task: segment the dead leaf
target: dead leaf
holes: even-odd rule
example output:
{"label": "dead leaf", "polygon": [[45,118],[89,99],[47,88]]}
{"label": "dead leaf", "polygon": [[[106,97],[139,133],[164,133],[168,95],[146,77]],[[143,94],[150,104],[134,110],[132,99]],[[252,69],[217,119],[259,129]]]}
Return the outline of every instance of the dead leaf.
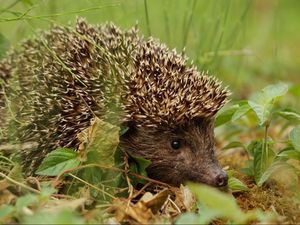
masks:
{"label": "dead leaf", "polygon": [[150,195],[149,192],[146,192],[140,201],[144,203],[146,207],[151,209],[154,214],[158,212],[160,210],[167,200],[170,193],[168,189],[165,189],[161,191],[153,196]]}
{"label": "dead leaf", "polygon": [[0,191],[3,191],[9,187],[11,183],[6,179],[2,179],[4,180],[0,180]]}
{"label": "dead leaf", "polygon": [[[119,142],[119,134],[120,128],[116,126],[106,122],[102,120],[95,116],[91,122],[90,126],[78,134],[77,136],[80,142],[81,142],[78,149],[82,156],[89,154],[89,152],[97,152],[97,159],[90,159],[92,162],[101,160],[102,165],[113,166],[114,164],[114,154]],[[95,156],[95,154],[92,155]],[[85,157],[82,158],[85,159]]]}
{"label": "dead leaf", "polygon": [[147,224],[151,223],[151,218],[152,220],[153,216],[151,209],[147,208],[144,204],[143,202],[139,202],[136,204],[134,204],[130,202],[127,202],[130,200],[125,199],[121,199],[119,198],[113,201],[113,206],[111,206],[108,210],[109,213],[113,213],[114,214],[117,221],[121,223],[122,222],[126,222],[124,221],[131,223]]}
{"label": "dead leaf", "polygon": [[10,171],[8,175],[11,178],[19,182],[23,182],[24,180],[24,178],[22,172],[22,168],[20,164],[16,163],[15,163],[13,167]]}
{"label": "dead leaf", "polygon": [[[0,205],[7,204],[9,204],[15,201],[17,197],[17,196],[12,193],[8,190],[4,190],[0,192]],[[3,183],[2,180],[0,185],[4,184]]]}
{"label": "dead leaf", "polygon": [[132,205],[132,207],[128,207],[126,212],[127,212],[128,215],[133,218],[139,223],[144,224],[149,224],[151,218],[153,218],[153,215],[151,209],[150,209],[141,202],[136,203],[138,204]]}
{"label": "dead leaf", "polygon": [[173,218],[186,211],[192,211],[196,203],[196,200],[189,190],[184,186],[182,185],[180,188],[174,187],[169,188],[169,192],[172,193],[167,200],[162,210],[162,213],[169,216],[169,217]]}
{"label": "dead leaf", "polygon": [[182,195],[182,201],[185,207],[185,208],[187,211],[191,211],[191,209],[195,206],[196,202],[196,198],[195,197],[192,193],[188,188],[187,186],[181,185],[180,188]]}

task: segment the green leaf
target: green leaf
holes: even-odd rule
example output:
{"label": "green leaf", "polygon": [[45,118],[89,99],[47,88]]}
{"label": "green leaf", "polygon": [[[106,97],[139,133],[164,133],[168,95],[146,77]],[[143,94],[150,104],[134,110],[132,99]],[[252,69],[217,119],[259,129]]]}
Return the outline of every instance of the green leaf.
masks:
{"label": "green leaf", "polygon": [[201,213],[197,214],[189,212],[182,214],[176,222],[175,224],[208,224],[220,216],[219,213],[207,207],[203,204],[199,203],[198,205],[199,211]]}
{"label": "green leaf", "polygon": [[[134,161],[136,166],[131,167],[136,169],[132,170],[130,170],[144,176],[147,176],[146,168],[151,164],[151,161],[143,158],[143,157],[138,156],[131,154],[133,153],[128,153],[130,156],[130,163]],[[130,164],[133,165],[133,164],[134,163]]]}
{"label": "green leaf", "polygon": [[223,150],[225,150],[235,148],[242,148],[246,150],[246,148],[243,143],[236,141],[232,142],[231,142],[224,147]]}
{"label": "green leaf", "polygon": [[278,156],[276,157],[284,157],[289,159],[293,159],[300,160],[300,150],[293,149],[289,149],[287,150],[282,151],[276,155]]}
{"label": "green leaf", "polygon": [[243,182],[238,179],[234,177],[229,177],[228,182],[228,186],[233,192],[244,191],[248,191],[250,190]]}
{"label": "green leaf", "polygon": [[37,171],[36,170],[36,174],[40,175],[51,176],[56,176],[62,172],[69,169],[72,169],[80,165],[80,162],[77,156],[78,154],[74,150],[66,148],[61,148],[54,151],[50,152],[42,162]]}
{"label": "green leaf", "polygon": [[118,146],[115,152],[114,158],[115,164],[118,167],[123,167],[124,163],[125,164],[124,160],[125,152],[119,147]]}
{"label": "green leaf", "polygon": [[247,103],[244,103],[240,105],[239,106],[239,107],[234,113],[231,119],[232,122],[237,120],[243,116],[251,109],[250,105],[246,102]]}
{"label": "green leaf", "polygon": [[194,223],[203,224],[208,224],[215,219],[223,218],[228,220],[230,220],[224,223],[237,224],[248,224],[248,222],[257,220],[266,223],[271,223],[276,218],[274,214],[270,213],[266,213],[256,209],[250,210],[245,213],[239,208],[233,196],[229,195],[209,186],[201,184],[197,184],[189,183],[188,186],[190,190],[194,193],[199,203],[199,212],[198,219],[194,216],[192,214],[188,214],[176,223],[182,222],[184,224]]}
{"label": "green leaf", "polygon": [[270,85],[266,87],[262,90],[256,93],[249,99],[248,103],[250,106],[255,112],[259,120],[259,125],[263,125],[267,120],[270,120],[271,110],[275,101],[279,98],[277,97],[283,96],[288,90],[288,85],[283,83],[281,83],[274,85]]}
{"label": "green leaf", "polygon": [[255,141],[251,141],[249,145],[248,145],[246,149],[247,149],[247,151],[250,155],[254,157],[255,153],[255,152],[258,148],[262,148],[262,141],[260,140],[253,140]]}
{"label": "green leaf", "polygon": [[33,215],[27,215],[21,222],[21,224],[85,224],[82,218],[79,217],[76,212],[64,209],[64,210],[48,212],[43,211],[36,213]]}
{"label": "green leaf", "polygon": [[238,206],[234,198],[231,196],[225,193],[223,193],[214,188],[201,184],[197,184],[189,183],[188,186],[190,190],[194,193],[198,201],[202,203],[208,208],[209,208],[211,212],[212,210],[216,216],[222,218],[226,218],[233,221],[237,223],[241,223],[244,219],[244,215],[243,213]]}
{"label": "green leaf", "polygon": [[[119,143],[119,135],[120,129],[119,127],[104,121],[96,117],[91,123],[90,127],[82,131],[78,136],[79,140],[81,141],[81,145],[79,147],[80,151],[86,153],[86,159],[84,163],[85,165],[90,164],[98,164],[104,168],[96,167],[86,168],[81,171],[80,175],[83,179],[92,184],[97,185],[104,183],[108,186],[112,187],[116,187],[121,181],[122,172],[115,171],[108,169],[118,166],[120,163],[122,152],[116,150]],[[109,188],[105,191],[109,192]],[[94,196],[98,195],[94,192]],[[107,199],[105,195],[103,199]]]}
{"label": "green leaf", "polygon": [[[129,158],[129,169],[130,171],[141,175],[147,177],[147,174],[146,169],[151,163],[151,161],[143,158],[139,156],[133,155],[132,153],[128,152]],[[142,183],[144,182],[140,180],[135,177],[132,177],[133,185],[135,185],[138,183]]]}
{"label": "green leaf", "polygon": [[255,112],[259,120],[259,125],[263,125],[269,117],[270,113],[270,109],[269,111],[270,105],[266,103],[266,105],[262,105],[262,103],[258,103],[251,101],[249,101],[249,104]]}
{"label": "green leaf", "polygon": [[43,184],[42,187],[40,194],[39,194],[42,199],[47,199],[53,194],[57,192],[57,190],[53,187],[51,185],[47,185]]}
{"label": "green leaf", "polygon": [[116,126],[99,119],[100,118],[95,118],[92,122],[90,127],[85,130],[79,135],[79,139],[82,141],[82,145],[87,156],[87,160],[85,164],[92,163],[96,163],[101,164],[107,166],[114,166],[114,158],[115,152],[119,143],[119,134],[120,128]]}
{"label": "green leaf", "polygon": [[89,168],[85,168],[80,174],[80,177],[82,177],[82,179],[92,184],[98,184],[105,180],[104,179],[103,175],[105,172],[105,170],[100,169],[102,168],[94,167],[87,167]]}
{"label": "green leaf", "polygon": [[276,112],[276,115],[278,115],[284,118],[293,123],[298,124],[300,123],[300,115],[299,113],[288,110],[286,110],[284,111]]}
{"label": "green leaf", "polygon": [[22,196],[17,199],[16,204],[17,205],[15,205],[18,210],[22,211],[24,207],[27,207],[32,205],[38,202],[38,195],[31,194],[27,194],[27,195]]}
{"label": "green leaf", "polygon": [[176,220],[175,224],[181,225],[182,224],[203,224],[200,222],[199,215],[197,215],[194,213],[189,212],[181,214],[177,220]]}
{"label": "green leaf", "polygon": [[291,169],[290,165],[282,161],[277,161],[270,165],[259,178],[256,183],[257,183],[258,186],[260,186],[266,181],[274,174],[276,174],[276,172],[286,170]]}
{"label": "green leaf", "polygon": [[217,127],[226,123],[230,121],[231,121],[231,119],[233,115],[239,107],[238,105],[234,105],[224,110],[219,112],[216,117],[215,123],[215,127]]}
{"label": "green leaf", "polygon": [[254,165],[253,160],[248,160],[245,162],[247,166],[243,168],[240,169],[240,172],[247,175],[252,176],[254,177],[255,175],[254,168],[253,163]]}
{"label": "green leaf", "polygon": [[251,166],[251,163],[248,171],[243,168],[243,170],[240,170],[244,173],[247,172],[251,172],[252,168],[250,167],[253,166],[253,173],[256,183],[256,184],[260,181],[261,177],[261,176],[265,171],[272,163],[275,157],[275,153],[273,152],[272,147],[273,142],[269,139],[268,138],[267,146],[267,150],[266,154],[267,154],[265,158],[263,158],[263,150],[264,142],[261,140],[257,140],[253,141],[248,145],[247,150],[253,157],[253,163]]}
{"label": "green leaf", "polygon": [[294,127],[290,133],[289,138],[293,146],[296,150],[300,150],[300,126],[296,126],[295,129]]}
{"label": "green leaf", "polygon": [[3,222],[2,219],[11,215],[15,210],[13,206],[11,205],[1,205],[0,208],[0,223],[3,224],[5,224],[1,222]]}

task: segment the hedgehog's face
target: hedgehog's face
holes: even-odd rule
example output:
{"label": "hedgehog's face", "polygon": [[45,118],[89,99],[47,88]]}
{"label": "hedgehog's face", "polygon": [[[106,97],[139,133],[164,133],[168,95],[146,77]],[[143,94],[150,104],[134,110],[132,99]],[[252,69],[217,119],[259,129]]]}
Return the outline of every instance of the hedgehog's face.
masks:
{"label": "hedgehog's face", "polygon": [[121,138],[121,143],[123,148],[152,161],[151,165],[147,169],[149,177],[177,186],[187,181],[191,181],[205,183],[214,186],[223,186],[227,185],[227,178],[226,174],[219,166],[214,153],[214,148],[213,119],[195,119],[182,126],[173,129],[169,129],[165,127],[153,128],[131,128],[128,133]]}

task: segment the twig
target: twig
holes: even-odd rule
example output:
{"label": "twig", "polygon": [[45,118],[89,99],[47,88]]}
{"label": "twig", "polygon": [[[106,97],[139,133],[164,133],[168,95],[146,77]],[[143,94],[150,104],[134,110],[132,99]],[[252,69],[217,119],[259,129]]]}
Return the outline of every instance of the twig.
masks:
{"label": "twig", "polygon": [[132,197],[130,200],[134,199],[135,198],[143,192],[151,183],[152,182],[149,182],[146,184],[133,196]]}
{"label": "twig", "polygon": [[178,213],[181,213],[181,211],[179,207],[177,206],[173,200],[172,201],[169,195],[168,199],[173,206],[177,209]]}
{"label": "twig", "polygon": [[[93,167],[98,167],[98,168],[111,170],[119,172],[125,173],[127,172],[123,169],[121,169],[119,168],[106,166],[98,164],[89,164],[87,165],[83,165],[72,169],[66,170],[60,173],[53,182],[56,183],[57,183],[60,178],[64,175],[81,169]],[[128,175],[134,176],[140,179],[141,179],[164,186],[169,187],[171,186],[163,182],[146,177],[132,172],[128,172]]]}
{"label": "twig", "polygon": [[108,196],[112,198],[112,199],[116,199],[117,198],[107,192],[89,183],[84,180],[83,180],[80,178],[76,176],[71,173],[67,174],[69,175],[75,179],[76,179],[85,184],[97,190],[98,191],[99,191]]}
{"label": "twig", "polygon": [[27,186],[22,183],[19,182],[13,179],[6,175],[1,172],[0,171],[0,176],[6,179],[12,183],[25,189],[28,190],[37,194],[41,194],[39,193],[41,192],[33,188]]}
{"label": "twig", "polygon": [[128,175],[129,171],[129,167],[128,156],[125,152],[124,158],[125,164],[125,175],[128,186],[129,197],[127,198],[132,199],[133,193],[134,188],[133,187],[130,181],[130,179]]}

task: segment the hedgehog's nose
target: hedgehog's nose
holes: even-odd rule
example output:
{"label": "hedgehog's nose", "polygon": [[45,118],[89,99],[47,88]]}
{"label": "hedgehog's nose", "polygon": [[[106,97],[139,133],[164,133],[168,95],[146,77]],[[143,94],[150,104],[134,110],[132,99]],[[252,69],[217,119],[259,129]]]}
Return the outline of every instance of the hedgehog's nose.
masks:
{"label": "hedgehog's nose", "polygon": [[225,171],[222,170],[216,177],[215,179],[216,183],[216,186],[219,187],[226,186],[228,182],[228,177]]}

